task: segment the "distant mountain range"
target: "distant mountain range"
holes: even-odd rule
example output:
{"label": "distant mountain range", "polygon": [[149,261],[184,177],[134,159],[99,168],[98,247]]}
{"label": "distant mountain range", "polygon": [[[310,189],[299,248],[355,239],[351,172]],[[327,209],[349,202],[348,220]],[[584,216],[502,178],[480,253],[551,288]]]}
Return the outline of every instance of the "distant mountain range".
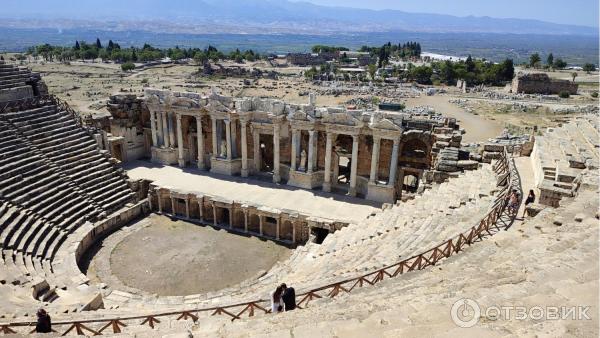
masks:
{"label": "distant mountain range", "polygon": [[0,26],[14,28],[51,28],[64,29],[82,27],[92,29],[124,31],[129,30],[141,30],[159,33],[196,33],[209,34],[213,33],[262,34],[327,34],[399,31],[437,33],[493,33],[571,35],[598,35],[598,28],[583,26],[558,24],[528,19],[503,19],[487,17],[459,17],[448,15],[403,12],[398,10],[372,10],[341,7],[327,7],[304,2],[294,2],[282,0],[105,0],[92,2],[72,0],[2,0]]}

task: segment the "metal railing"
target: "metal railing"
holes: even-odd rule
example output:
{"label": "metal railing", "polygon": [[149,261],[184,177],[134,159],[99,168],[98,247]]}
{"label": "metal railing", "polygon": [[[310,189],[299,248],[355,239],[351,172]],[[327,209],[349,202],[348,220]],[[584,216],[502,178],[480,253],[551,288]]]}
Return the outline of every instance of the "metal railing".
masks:
{"label": "metal railing", "polygon": [[[302,309],[307,307],[312,300],[323,298],[333,298],[344,293],[349,293],[358,288],[376,284],[384,280],[400,276],[409,272],[422,270],[464,250],[475,243],[495,234],[501,230],[508,230],[518,214],[509,205],[512,191],[517,191],[519,206],[523,196],[519,174],[512,158],[505,147],[501,158],[494,163],[493,168],[498,177],[498,185],[502,187],[498,193],[492,207],[478,224],[430,249],[396,263],[362,275],[321,286],[299,294],[298,308]],[[176,311],[134,316],[124,316],[109,318],[63,321],[53,322],[53,328],[62,327],[62,334],[66,335],[73,332],[79,335],[93,334],[98,336],[110,329],[111,333],[121,333],[122,328],[127,326],[127,322],[137,325],[147,325],[152,328],[157,324],[161,322],[160,318],[177,316],[175,320],[191,320],[195,322],[199,320],[202,313],[206,313],[212,316],[220,315],[230,317],[231,321],[242,318],[243,314],[253,318],[257,313],[262,314],[270,313],[270,299],[258,299],[253,301],[199,309],[193,308]],[[35,322],[0,323],[0,332],[7,334],[17,334],[16,328],[35,327]]]}

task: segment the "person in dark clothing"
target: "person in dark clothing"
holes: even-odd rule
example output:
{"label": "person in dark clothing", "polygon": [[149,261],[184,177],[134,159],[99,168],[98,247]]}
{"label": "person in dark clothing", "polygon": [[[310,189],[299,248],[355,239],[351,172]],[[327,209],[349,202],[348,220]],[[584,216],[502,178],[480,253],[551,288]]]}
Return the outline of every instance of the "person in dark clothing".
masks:
{"label": "person in dark clothing", "polygon": [[287,311],[295,310],[296,306],[295,291],[293,287],[287,287],[285,283],[280,286],[283,290],[282,299],[284,303],[284,310]]}
{"label": "person in dark clothing", "polygon": [[34,332],[41,333],[50,333],[52,332],[51,325],[51,319],[49,314],[43,309],[39,309],[37,313],[37,318],[36,331]]}
{"label": "person in dark clothing", "polygon": [[[525,201],[525,207],[526,207],[530,204],[535,202],[535,194],[533,190],[531,190],[530,189],[529,194]],[[525,208],[523,214],[523,218],[525,217],[526,209],[527,208]]]}

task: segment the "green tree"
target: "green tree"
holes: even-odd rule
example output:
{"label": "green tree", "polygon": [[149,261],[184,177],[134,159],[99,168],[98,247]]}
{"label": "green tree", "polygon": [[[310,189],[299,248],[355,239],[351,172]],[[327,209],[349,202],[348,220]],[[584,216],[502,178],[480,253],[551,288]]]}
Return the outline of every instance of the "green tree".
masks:
{"label": "green tree", "polygon": [[131,71],[135,69],[135,65],[131,62],[125,62],[127,63],[123,63],[121,66],[122,71],[127,72]]}
{"label": "green tree", "polygon": [[596,70],[596,68],[595,64],[589,63],[587,63],[583,65],[583,71],[584,71],[589,74],[591,72]]}
{"label": "green tree", "polygon": [[553,67],[554,63],[554,57],[552,53],[550,53],[547,57],[546,63],[549,67]]}
{"label": "green tree", "polygon": [[97,38],[96,43],[96,47],[97,49],[101,49],[103,48],[101,42],[99,38]]}
{"label": "green tree", "polygon": [[540,55],[537,53],[535,53],[530,56],[529,65],[532,67],[536,68],[540,65],[539,64],[541,61]]}
{"label": "green tree", "polygon": [[560,58],[557,58],[554,62],[553,64],[555,69],[563,69],[567,67],[567,63]]}
{"label": "green tree", "polygon": [[372,80],[375,80],[375,75],[377,71],[377,65],[373,64],[369,64],[368,67],[368,72]]}
{"label": "green tree", "polygon": [[575,78],[579,75],[578,74],[577,72],[573,72],[571,75],[572,77],[572,81],[575,82]]}

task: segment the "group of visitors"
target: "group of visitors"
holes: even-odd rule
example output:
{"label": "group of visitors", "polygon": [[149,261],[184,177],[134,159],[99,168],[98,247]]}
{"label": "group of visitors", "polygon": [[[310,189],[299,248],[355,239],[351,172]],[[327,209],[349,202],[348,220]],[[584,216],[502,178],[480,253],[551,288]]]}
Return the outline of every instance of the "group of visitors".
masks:
{"label": "group of visitors", "polygon": [[[508,209],[510,213],[515,215],[519,212],[518,211],[520,205],[519,200],[519,194],[517,190],[513,189],[507,198],[508,202]],[[528,196],[525,201],[525,206],[526,207],[530,204],[535,202],[535,194],[533,190],[530,190]],[[526,212],[526,208],[525,208],[522,217],[524,218]]]}
{"label": "group of visitors", "polygon": [[293,287],[287,287],[285,283],[283,283],[276,288],[276,290],[271,293],[271,313],[277,313],[285,311],[290,311],[296,309],[295,291]]}

